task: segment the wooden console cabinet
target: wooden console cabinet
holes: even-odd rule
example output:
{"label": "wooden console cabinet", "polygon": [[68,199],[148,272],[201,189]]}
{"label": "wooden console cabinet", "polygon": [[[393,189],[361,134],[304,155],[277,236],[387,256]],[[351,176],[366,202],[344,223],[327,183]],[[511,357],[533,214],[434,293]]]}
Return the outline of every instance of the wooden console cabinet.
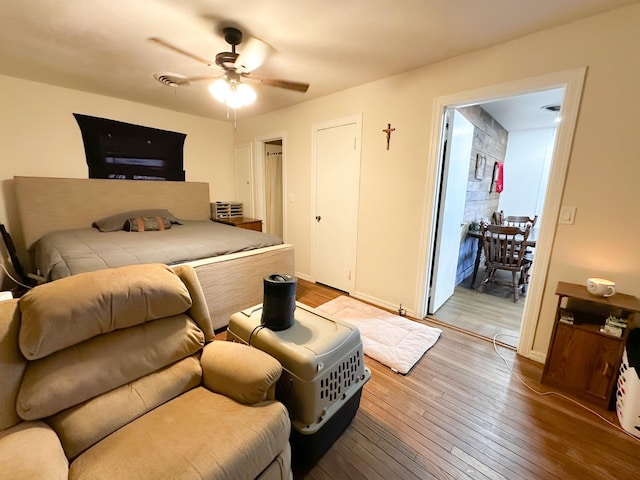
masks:
{"label": "wooden console cabinet", "polygon": [[[605,408],[609,407],[626,341],[630,328],[624,330],[622,338],[602,333],[600,329],[609,315],[627,319],[630,326],[636,312],[640,312],[640,305],[636,297],[620,293],[607,298],[590,295],[585,286],[563,282],[559,282],[557,286],[558,303],[553,331],[541,382]],[[565,323],[560,320],[562,311],[570,312],[574,318],[574,324]]]}
{"label": "wooden console cabinet", "polygon": [[246,229],[258,231],[262,232],[262,220],[245,217],[228,217],[226,218],[217,218],[213,219],[214,221]]}

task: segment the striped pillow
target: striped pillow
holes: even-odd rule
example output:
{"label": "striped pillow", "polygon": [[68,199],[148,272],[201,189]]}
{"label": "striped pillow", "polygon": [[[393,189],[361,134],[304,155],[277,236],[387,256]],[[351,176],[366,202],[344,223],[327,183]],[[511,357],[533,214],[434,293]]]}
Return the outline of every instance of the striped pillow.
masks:
{"label": "striped pillow", "polygon": [[162,231],[171,228],[171,223],[169,219],[165,217],[155,216],[157,217],[132,217],[127,220],[124,225],[124,230],[132,232],[155,231]]}

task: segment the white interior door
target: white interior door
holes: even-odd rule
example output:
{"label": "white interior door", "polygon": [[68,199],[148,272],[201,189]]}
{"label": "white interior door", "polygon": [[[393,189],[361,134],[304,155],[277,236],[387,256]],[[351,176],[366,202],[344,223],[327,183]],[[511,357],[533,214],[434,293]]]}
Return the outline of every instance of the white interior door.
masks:
{"label": "white interior door", "polygon": [[446,151],[443,165],[441,190],[434,256],[432,283],[428,306],[428,313],[433,314],[453,294],[456,284],[456,277],[458,258],[464,223],[464,212],[473,138],[474,127],[466,118],[456,111],[453,111],[453,120],[449,126],[447,133]]}
{"label": "white interior door", "polygon": [[351,293],[354,284],[357,225],[357,210],[358,206],[360,161],[359,146],[360,125],[356,122],[342,125],[318,129],[315,133],[316,184],[315,227],[315,281]]}

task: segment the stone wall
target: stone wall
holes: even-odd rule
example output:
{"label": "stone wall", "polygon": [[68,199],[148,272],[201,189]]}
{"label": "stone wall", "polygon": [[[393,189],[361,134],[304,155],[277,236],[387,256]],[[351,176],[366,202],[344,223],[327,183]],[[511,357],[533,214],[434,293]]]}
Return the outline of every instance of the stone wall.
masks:
{"label": "stone wall", "polygon": [[[458,111],[474,125],[474,135],[469,169],[464,219],[464,223],[478,222],[482,220],[490,220],[493,213],[498,209],[499,193],[495,192],[495,187],[492,183],[493,168],[496,161],[505,162],[508,137],[508,132],[487,112],[479,104],[458,109]],[[467,238],[462,241],[459,256],[456,282],[459,283],[472,274],[476,250],[476,240]],[[476,158],[479,154],[485,157],[484,174],[482,179],[476,179]],[[479,269],[478,276],[482,275],[482,269]]]}

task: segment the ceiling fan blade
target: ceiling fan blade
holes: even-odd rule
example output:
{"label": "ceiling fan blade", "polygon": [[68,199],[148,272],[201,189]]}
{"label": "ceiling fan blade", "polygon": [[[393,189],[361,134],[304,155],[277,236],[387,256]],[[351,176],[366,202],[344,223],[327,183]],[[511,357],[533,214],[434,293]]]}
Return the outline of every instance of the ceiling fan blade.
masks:
{"label": "ceiling fan blade", "polygon": [[240,54],[236,60],[234,65],[236,73],[248,73],[260,67],[272,53],[273,48],[264,42],[254,37],[249,37],[247,43],[243,42]]}
{"label": "ceiling fan blade", "polygon": [[150,37],[148,40],[153,42],[161,46],[188,57],[199,62],[207,65],[208,66],[212,66],[215,64],[209,61],[169,43],[162,39],[157,37]]}
{"label": "ceiling fan blade", "polygon": [[215,76],[203,76],[189,77],[185,78],[190,82],[201,81],[210,80],[214,80],[223,76],[224,75],[219,75]]}
{"label": "ceiling fan blade", "polygon": [[252,80],[260,84],[280,88],[297,91],[303,93],[307,92],[310,85],[306,83],[296,82],[278,79],[266,78],[259,77],[251,75],[244,75],[245,78]]}

